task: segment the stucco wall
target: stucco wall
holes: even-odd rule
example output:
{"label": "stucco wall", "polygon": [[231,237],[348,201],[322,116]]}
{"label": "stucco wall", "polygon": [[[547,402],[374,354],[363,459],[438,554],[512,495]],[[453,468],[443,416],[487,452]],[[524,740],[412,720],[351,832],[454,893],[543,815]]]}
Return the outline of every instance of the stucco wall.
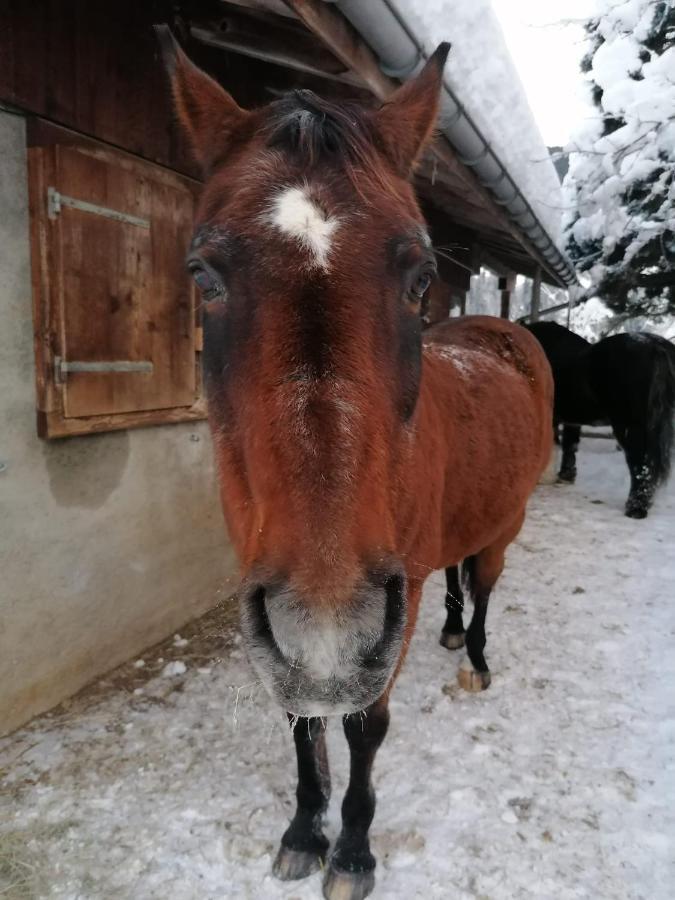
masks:
{"label": "stucco wall", "polygon": [[227,579],[234,567],[219,507],[208,432],[205,423],[167,426],[45,442],[36,437],[24,122],[17,116],[0,114],[0,733],[8,731],[76,691],[93,678],[130,657],[206,609],[232,589]]}

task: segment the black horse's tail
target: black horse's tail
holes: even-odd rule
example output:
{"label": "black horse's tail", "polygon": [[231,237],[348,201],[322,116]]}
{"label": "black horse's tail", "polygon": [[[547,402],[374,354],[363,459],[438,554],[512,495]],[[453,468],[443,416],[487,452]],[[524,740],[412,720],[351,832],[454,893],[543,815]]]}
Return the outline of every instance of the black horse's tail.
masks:
{"label": "black horse's tail", "polygon": [[647,420],[647,448],[656,484],[664,483],[670,474],[671,458],[675,436],[675,347],[664,339],[658,339],[654,344],[655,357],[648,399]]}

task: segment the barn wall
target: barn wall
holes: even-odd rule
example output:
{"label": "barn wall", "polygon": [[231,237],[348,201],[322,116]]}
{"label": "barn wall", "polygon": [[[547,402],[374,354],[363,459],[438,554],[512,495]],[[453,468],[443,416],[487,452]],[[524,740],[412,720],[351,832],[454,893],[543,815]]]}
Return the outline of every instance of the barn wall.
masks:
{"label": "barn wall", "polygon": [[[0,4],[0,101],[193,177],[201,177],[174,114],[166,72],[160,58],[159,44],[152,27],[153,23],[170,23],[177,33],[184,33],[174,25],[174,4],[168,0],[120,0],[99,4],[88,0],[38,0],[32,3],[7,0]],[[192,60],[221,82],[246,109],[270,101],[270,90],[310,87],[332,96],[364,94],[353,87],[309,76],[289,69],[205,45],[189,38],[185,46]],[[204,3],[181,3],[197,20]],[[211,5],[216,21],[217,3]]]}
{"label": "barn wall", "polygon": [[205,423],[167,426],[45,442],[36,436],[24,121],[19,117],[0,113],[0,351],[0,733],[8,731],[80,689],[88,681],[164,637],[209,607],[231,587],[224,582],[233,569],[233,557],[225,538],[216,490],[209,436]]}

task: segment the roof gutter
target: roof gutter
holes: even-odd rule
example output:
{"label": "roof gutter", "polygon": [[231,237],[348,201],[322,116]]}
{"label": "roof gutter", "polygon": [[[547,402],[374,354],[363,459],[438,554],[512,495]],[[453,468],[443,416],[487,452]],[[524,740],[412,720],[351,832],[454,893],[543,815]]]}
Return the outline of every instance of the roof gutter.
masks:
{"label": "roof gutter", "polygon": [[[441,130],[454,148],[460,160],[475,173],[479,181],[492,195],[496,203],[502,206],[519,229],[531,242],[556,275],[567,285],[577,284],[576,272],[567,258],[554,244],[529,203],[489,143],[484,137],[454,92],[444,79],[440,119]],[[425,59],[422,43],[387,0],[324,0],[334,4],[377,55],[384,74],[404,81],[416,74],[423,66]]]}

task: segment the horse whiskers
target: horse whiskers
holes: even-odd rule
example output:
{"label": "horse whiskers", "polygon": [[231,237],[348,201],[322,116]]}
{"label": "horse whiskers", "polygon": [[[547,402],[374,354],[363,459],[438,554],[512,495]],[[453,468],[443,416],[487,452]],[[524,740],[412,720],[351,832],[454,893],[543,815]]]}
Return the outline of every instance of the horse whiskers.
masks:
{"label": "horse whiskers", "polygon": [[467,265],[459,260],[451,254],[445,251],[440,248],[434,247],[434,252],[439,255],[447,259],[456,265],[472,273],[473,275],[473,270],[471,266]]}
{"label": "horse whiskers", "polygon": [[[262,679],[257,679],[253,681],[240,686],[236,688],[235,701],[232,718],[233,726],[236,730],[238,723],[238,715],[239,699],[242,691],[248,688],[254,688],[262,684]],[[250,700],[252,697],[252,691],[249,698]]]}
{"label": "horse whiskers", "polygon": [[430,574],[440,570],[438,569],[427,565],[417,560],[411,560],[409,554],[401,553],[400,555],[401,559],[409,560],[411,565],[418,567],[426,571]]}
{"label": "horse whiskers", "polygon": [[432,248],[436,251],[442,251],[463,250],[468,251],[469,247],[463,245],[451,243],[446,246],[435,246]]}

